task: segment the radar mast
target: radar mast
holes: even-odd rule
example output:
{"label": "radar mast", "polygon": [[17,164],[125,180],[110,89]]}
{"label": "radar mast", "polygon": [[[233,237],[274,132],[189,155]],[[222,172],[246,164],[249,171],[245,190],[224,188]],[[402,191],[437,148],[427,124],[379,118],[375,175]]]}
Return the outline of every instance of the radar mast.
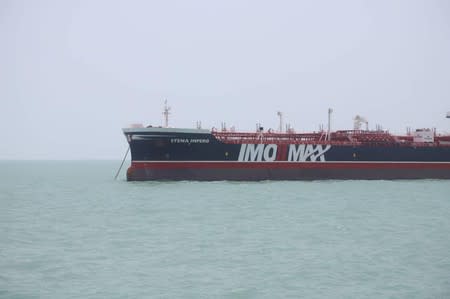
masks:
{"label": "radar mast", "polygon": [[167,128],[168,128],[169,120],[169,116],[171,108],[167,104],[167,98],[164,103],[165,104],[164,107],[163,116],[164,114],[164,127]]}

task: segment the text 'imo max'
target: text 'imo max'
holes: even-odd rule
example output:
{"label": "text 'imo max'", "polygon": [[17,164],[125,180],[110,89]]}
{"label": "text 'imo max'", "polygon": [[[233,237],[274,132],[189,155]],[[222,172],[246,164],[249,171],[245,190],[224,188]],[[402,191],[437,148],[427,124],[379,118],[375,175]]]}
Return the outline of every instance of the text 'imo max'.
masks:
{"label": "text 'imo max'", "polygon": [[[275,144],[242,144],[240,150],[238,160],[244,162],[248,161],[253,162],[271,162],[276,160],[277,156],[278,146]],[[329,144],[324,147],[321,145],[302,144],[298,145],[290,144],[288,150],[287,161],[291,162],[316,161],[325,161],[324,153],[328,151],[331,147]]]}

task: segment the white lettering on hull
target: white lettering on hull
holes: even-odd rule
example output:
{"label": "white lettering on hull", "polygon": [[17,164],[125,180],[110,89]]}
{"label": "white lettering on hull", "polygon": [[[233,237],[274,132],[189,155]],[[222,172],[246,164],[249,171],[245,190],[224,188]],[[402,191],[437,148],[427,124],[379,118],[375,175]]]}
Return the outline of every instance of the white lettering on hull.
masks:
{"label": "white lettering on hull", "polygon": [[262,162],[263,161],[270,162],[275,161],[277,154],[277,144],[242,144],[239,154],[238,161]]}
{"label": "white lettering on hull", "polygon": [[244,161],[244,157],[246,152],[247,144],[241,144],[241,146],[239,154],[238,161]]}
{"label": "white lettering on hull", "polygon": [[[239,151],[238,161],[243,162],[274,162],[277,158],[278,144],[241,144],[240,153]],[[331,145],[321,146],[323,145],[301,144],[299,145],[291,144],[288,148],[287,162],[314,162],[318,161],[322,162],[326,161],[324,154],[331,148]],[[282,156],[286,159],[286,154],[279,156]]]}
{"label": "white lettering on hull", "polygon": [[193,138],[189,139],[183,138],[171,138],[170,141],[172,143],[188,143],[186,144],[195,143],[208,143],[211,141],[208,139],[199,139]]}
{"label": "white lettering on hull", "polygon": [[301,144],[297,146],[292,144],[289,147],[288,157],[288,161],[297,162],[311,161],[313,162],[318,160],[322,162],[326,161],[325,158],[324,153],[328,151],[331,147],[330,145],[326,145],[324,149],[320,144],[315,146],[310,144]]}

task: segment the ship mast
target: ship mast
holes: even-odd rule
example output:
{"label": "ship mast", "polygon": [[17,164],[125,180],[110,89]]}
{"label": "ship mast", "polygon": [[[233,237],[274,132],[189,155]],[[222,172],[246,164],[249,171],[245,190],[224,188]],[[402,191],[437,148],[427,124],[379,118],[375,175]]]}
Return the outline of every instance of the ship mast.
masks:
{"label": "ship mast", "polygon": [[167,104],[167,98],[164,103],[165,103],[164,108],[163,114],[164,116],[164,127],[167,128],[168,128],[169,118],[169,113],[170,115],[171,106],[170,108]]}
{"label": "ship mast", "polygon": [[331,115],[333,111],[332,107],[331,109],[330,107],[328,110],[328,121],[327,136],[327,140],[330,141],[331,139]]}
{"label": "ship mast", "polygon": [[283,113],[280,111],[278,111],[277,114],[279,118],[279,133],[282,133],[283,131]]}

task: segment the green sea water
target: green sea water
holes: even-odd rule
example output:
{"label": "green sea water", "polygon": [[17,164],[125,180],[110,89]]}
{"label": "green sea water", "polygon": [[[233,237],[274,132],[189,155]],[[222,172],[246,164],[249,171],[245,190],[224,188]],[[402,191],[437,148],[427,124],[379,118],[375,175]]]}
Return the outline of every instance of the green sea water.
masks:
{"label": "green sea water", "polygon": [[387,181],[237,182],[126,182],[123,170],[118,180],[112,179],[121,161],[2,161],[0,165],[0,298],[450,298],[450,180]]}

